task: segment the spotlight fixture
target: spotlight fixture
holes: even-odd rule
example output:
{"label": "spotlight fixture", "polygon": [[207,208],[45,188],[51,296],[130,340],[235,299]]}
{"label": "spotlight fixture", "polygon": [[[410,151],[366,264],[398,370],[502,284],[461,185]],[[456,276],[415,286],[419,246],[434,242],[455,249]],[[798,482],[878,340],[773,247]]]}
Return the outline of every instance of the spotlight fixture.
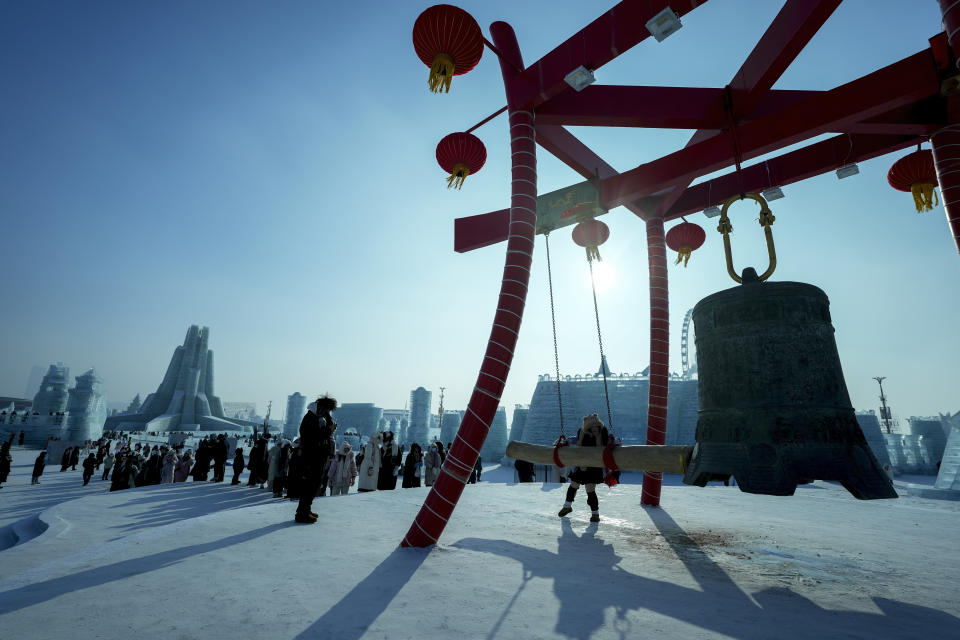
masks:
{"label": "spotlight fixture", "polygon": [[578,92],[595,82],[595,77],[592,71],[581,65],[577,68],[565,76],[565,82]]}
{"label": "spotlight fixture", "polygon": [[785,196],[780,187],[772,187],[760,193],[766,201],[770,201],[777,200],[785,197]]}
{"label": "spotlight fixture", "polygon": [[845,178],[855,175],[859,173],[858,165],[854,163],[854,164],[845,165],[836,170],[836,174],[839,180]]}
{"label": "spotlight fixture", "polygon": [[679,30],[682,26],[679,16],[668,6],[645,23],[650,33],[658,42],[662,42],[670,35]]}
{"label": "spotlight fixture", "polygon": [[711,218],[719,216],[721,212],[720,208],[715,205],[707,207],[704,211],[705,217]]}

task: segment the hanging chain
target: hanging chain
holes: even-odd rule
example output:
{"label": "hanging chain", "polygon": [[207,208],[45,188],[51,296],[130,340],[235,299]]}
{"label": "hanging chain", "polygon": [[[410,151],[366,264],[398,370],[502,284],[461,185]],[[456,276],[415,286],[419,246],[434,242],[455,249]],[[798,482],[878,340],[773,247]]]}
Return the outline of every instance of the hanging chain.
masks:
{"label": "hanging chain", "polygon": [[565,438],[562,400],[560,376],[557,334],[555,315],[554,296],[552,282],[552,272],[549,243],[549,233],[545,233],[545,237],[548,272],[548,278],[550,305],[555,362],[558,404],[560,415],[560,437]]}
{"label": "hanging chain", "polygon": [[601,371],[603,379],[609,430],[612,437],[615,437],[609,398],[606,370],[607,366],[604,353],[596,292],[593,269],[593,261],[588,259],[596,322],[599,347],[601,358]]}

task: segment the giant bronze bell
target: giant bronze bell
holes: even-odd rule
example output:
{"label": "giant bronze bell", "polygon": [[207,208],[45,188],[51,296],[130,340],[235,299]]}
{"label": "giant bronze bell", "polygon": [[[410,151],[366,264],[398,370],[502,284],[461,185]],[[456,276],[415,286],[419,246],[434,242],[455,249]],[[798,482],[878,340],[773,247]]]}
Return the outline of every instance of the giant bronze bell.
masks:
{"label": "giant bronze bell", "polygon": [[733,199],[724,206],[719,230],[724,234],[728,271],[741,285],[713,294],[700,301],[693,309],[699,385],[699,414],[694,451],[683,478],[684,483],[703,486],[710,480],[733,477],[744,492],[774,495],[793,495],[798,484],[819,480],[838,481],[858,499],[897,498],[891,482],[868,447],[851,406],[840,363],[826,294],[816,286],[794,282],[764,282],[776,265],[770,226],[774,219],[761,196],[747,195],[761,203],[761,223],[764,227],[772,264],[761,277],[751,267],[744,270],[742,278],[733,271],[728,234],[733,230],[725,214]]}

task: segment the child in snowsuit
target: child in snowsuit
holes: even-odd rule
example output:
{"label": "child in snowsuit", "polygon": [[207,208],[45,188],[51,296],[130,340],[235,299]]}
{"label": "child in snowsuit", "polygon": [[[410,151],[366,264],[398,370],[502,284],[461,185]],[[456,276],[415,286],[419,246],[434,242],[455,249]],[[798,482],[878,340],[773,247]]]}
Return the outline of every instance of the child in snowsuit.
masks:
{"label": "child in snowsuit", "polygon": [[[558,515],[564,517],[572,512],[572,503],[581,484],[586,486],[587,503],[591,510],[590,522],[599,522],[599,504],[595,489],[597,484],[603,482],[603,469],[599,467],[575,467],[570,476],[570,485],[567,490],[565,503]],[[576,446],[605,447],[609,439],[608,431],[595,413],[583,418],[583,426],[578,430]]]}

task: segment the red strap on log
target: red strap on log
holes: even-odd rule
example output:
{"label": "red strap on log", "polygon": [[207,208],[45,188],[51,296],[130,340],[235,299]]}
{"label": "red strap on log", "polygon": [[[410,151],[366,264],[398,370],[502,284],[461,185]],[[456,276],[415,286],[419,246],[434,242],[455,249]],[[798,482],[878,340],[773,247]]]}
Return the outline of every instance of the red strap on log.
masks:
{"label": "red strap on log", "polygon": [[602,453],[602,457],[606,470],[603,480],[603,482],[612,488],[618,484],[617,474],[619,468],[614,459],[612,452],[616,445],[611,438]]}
{"label": "red strap on log", "polygon": [[564,447],[569,445],[568,440],[564,436],[560,436],[556,442],[554,448],[553,454],[553,458],[554,462],[557,467],[562,468],[566,466],[561,462],[559,455],[559,451],[560,447]]}

